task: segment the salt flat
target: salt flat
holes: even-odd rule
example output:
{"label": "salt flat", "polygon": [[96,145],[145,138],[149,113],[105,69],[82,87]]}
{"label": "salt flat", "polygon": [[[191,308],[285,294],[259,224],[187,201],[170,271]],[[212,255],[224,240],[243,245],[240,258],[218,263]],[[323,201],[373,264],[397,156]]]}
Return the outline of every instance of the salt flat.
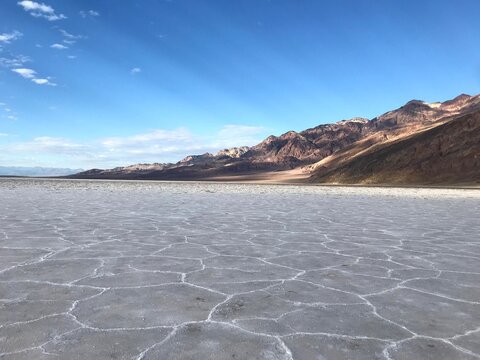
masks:
{"label": "salt flat", "polygon": [[0,359],[328,359],[422,359],[480,359],[480,195],[479,190],[325,187],[224,184],[0,179]]}

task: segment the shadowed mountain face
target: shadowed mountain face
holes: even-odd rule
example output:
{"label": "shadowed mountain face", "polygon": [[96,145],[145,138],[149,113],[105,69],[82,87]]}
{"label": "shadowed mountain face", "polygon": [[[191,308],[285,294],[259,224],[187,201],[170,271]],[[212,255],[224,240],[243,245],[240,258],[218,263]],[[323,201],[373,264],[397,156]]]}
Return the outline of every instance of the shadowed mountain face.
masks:
{"label": "shadowed mountain face", "polygon": [[310,181],[328,183],[377,184],[480,184],[480,110],[403,138],[377,146],[362,153],[354,155],[345,161],[332,161],[331,166],[317,167]]}
{"label": "shadowed mountain face", "polygon": [[[480,96],[460,95],[454,99],[441,103],[427,103],[414,99],[398,109],[386,113],[371,120],[359,118],[319,126],[299,132],[290,131],[280,136],[271,136],[255,146],[226,149],[214,154],[191,155],[174,164],[139,164],[107,170],[94,169],[72,176],[79,178],[109,178],[175,180],[218,179],[226,180],[239,175],[247,176],[267,172],[273,177],[285,170],[300,169],[311,174],[310,180],[314,182],[420,184],[477,182],[480,178],[478,159],[479,134],[475,134],[475,120],[480,110]],[[470,136],[469,141],[463,141],[463,136]]]}

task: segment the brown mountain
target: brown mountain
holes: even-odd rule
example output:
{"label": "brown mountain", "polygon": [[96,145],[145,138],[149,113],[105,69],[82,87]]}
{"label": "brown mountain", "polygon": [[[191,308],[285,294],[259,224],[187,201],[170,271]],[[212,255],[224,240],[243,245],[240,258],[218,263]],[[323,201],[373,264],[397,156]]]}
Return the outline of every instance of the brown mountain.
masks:
{"label": "brown mountain", "polygon": [[462,130],[462,124],[466,123],[468,118],[474,118],[480,111],[480,96],[461,95],[454,99],[443,103],[428,104],[412,101],[400,108],[371,120],[364,137],[355,143],[308,167],[308,171],[312,174],[310,181],[326,183],[375,184],[427,184],[474,183],[480,179],[480,167],[473,166],[467,173],[465,168],[463,172],[457,172],[459,164],[475,163],[478,152],[480,134],[468,134],[470,140],[466,141],[461,136],[467,136],[466,129]]}
{"label": "brown mountain", "polygon": [[[244,147],[221,150],[216,154],[191,155],[174,164],[140,164],[106,170],[93,169],[73,176],[77,178],[110,178],[178,180],[211,179],[232,180],[285,179],[286,174],[293,174],[299,179],[309,177],[309,181],[331,183],[376,183],[403,184],[474,183],[480,179],[480,170],[478,164],[478,149],[479,139],[474,130],[480,107],[480,96],[462,95],[442,103],[426,103],[415,99],[401,107],[370,120],[359,118],[322,125],[300,132],[290,131],[280,136],[271,136],[253,147]],[[469,136],[468,141],[464,141],[463,136]]]}
{"label": "brown mountain", "polygon": [[354,119],[341,121],[334,124],[321,125],[298,133],[294,131],[290,131],[278,137],[274,136],[270,136],[259,144],[251,148],[242,158],[249,159],[253,162],[258,163],[269,163],[276,164],[278,168],[292,168],[311,163],[330,155],[361,138],[364,126],[368,123],[367,119],[356,118]]}
{"label": "brown mountain", "polygon": [[325,159],[324,163],[331,166],[317,166],[311,178],[311,182],[355,184],[421,184],[425,185],[438,184],[480,184],[480,111],[476,111],[407,136],[374,146],[364,151],[360,151],[343,160],[339,153],[334,159]]}

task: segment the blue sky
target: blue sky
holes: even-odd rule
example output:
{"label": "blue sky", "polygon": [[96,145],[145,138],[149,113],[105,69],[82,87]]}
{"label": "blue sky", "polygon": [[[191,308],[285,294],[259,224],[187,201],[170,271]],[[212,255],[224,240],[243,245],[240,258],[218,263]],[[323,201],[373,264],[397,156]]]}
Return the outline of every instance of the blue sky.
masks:
{"label": "blue sky", "polygon": [[401,105],[413,98],[432,102],[452,98],[461,93],[480,93],[480,0],[334,0],[144,0],[140,1],[92,0],[77,1],[59,0],[32,1],[5,0],[0,2],[0,165],[78,167],[110,167],[140,162],[176,161],[188,154],[215,151],[225,147],[254,144],[271,134],[278,135],[291,129],[298,130],[357,116],[370,118]]}

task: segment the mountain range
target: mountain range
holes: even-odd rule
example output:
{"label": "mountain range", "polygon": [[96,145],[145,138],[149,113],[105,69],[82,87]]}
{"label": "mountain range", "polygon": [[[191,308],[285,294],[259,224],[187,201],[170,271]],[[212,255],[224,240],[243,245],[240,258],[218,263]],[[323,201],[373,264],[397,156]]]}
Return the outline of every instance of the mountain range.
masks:
{"label": "mountain range", "polygon": [[38,177],[61,176],[73,174],[83,171],[83,169],[58,168],[42,167],[29,167],[7,166],[0,166],[0,176],[29,176]]}
{"label": "mountain range", "polygon": [[177,163],[138,164],[106,170],[93,169],[70,176],[76,178],[167,180],[201,180],[330,183],[343,184],[454,185],[480,185],[480,95],[472,96],[463,94],[449,101],[432,103],[416,100],[410,101],[403,106],[372,119],[358,118],[320,125],[300,132],[290,131],[280,136],[270,136],[255,146],[226,149],[214,154],[209,153],[188,156]]}

